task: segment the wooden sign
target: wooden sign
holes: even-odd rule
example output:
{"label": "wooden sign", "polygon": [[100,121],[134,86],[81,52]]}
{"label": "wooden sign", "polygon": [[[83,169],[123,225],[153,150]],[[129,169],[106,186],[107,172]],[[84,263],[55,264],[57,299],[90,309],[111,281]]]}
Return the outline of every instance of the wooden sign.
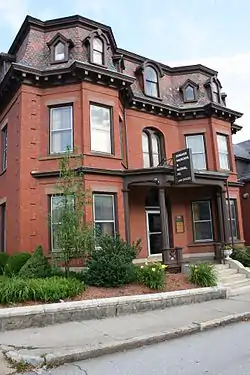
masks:
{"label": "wooden sign", "polygon": [[176,233],[183,233],[185,232],[184,225],[184,219],[183,215],[178,215],[175,217],[175,221]]}

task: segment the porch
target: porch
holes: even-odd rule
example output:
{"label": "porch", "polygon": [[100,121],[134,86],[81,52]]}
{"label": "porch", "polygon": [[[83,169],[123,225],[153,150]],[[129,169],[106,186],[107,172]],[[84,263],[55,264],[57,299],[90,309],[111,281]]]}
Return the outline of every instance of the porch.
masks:
{"label": "porch", "polygon": [[[182,263],[182,260],[189,261],[196,258],[221,261],[222,257],[220,249],[222,243],[228,243],[230,236],[225,184],[228,175],[212,172],[196,173],[194,183],[175,185],[172,170],[168,167],[160,167],[152,169],[128,172],[124,180],[124,206],[126,239],[130,242],[140,237],[142,241],[142,250],[136,262],[140,262],[146,259],[161,260],[170,266]],[[164,255],[162,260],[162,250]]]}

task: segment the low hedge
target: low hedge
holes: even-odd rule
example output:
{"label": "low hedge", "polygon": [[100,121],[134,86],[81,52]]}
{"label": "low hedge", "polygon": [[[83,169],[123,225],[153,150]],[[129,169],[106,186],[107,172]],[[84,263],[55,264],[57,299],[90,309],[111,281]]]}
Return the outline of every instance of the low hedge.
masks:
{"label": "low hedge", "polygon": [[235,248],[234,247],[233,252],[230,257],[233,259],[238,261],[243,264],[244,267],[250,267],[250,248],[248,247],[244,247],[246,248]]}
{"label": "low hedge", "polygon": [[30,253],[20,252],[21,253],[17,253],[9,257],[4,269],[4,274],[7,276],[14,276],[18,274],[20,270],[27,261],[31,258],[31,254]]}
{"label": "low hedge", "polygon": [[9,258],[9,257],[5,252],[1,252],[0,255],[0,274],[1,276],[4,272],[4,269]]}
{"label": "low hedge", "polygon": [[55,277],[43,279],[24,279],[16,277],[10,278],[4,278],[4,277],[0,279],[0,304],[4,305],[29,301],[53,302],[57,302],[62,299],[73,297],[79,294],[85,290],[85,284],[73,278],[68,279],[59,277]]}

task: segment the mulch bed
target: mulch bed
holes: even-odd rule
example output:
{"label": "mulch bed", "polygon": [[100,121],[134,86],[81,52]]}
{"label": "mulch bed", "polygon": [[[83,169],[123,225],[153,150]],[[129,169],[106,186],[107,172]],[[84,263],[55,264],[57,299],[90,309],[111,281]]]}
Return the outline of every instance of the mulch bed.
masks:
{"label": "mulch bed", "polygon": [[[138,295],[149,294],[182,290],[190,289],[198,287],[189,282],[184,274],[178,274],[168,274],[166,277],[165,289],[161,290],[153,290],[143,285],[139,284],[130,284],[115,288],[109,288],[95,287],[89,286],[82,294],[64,301],[75,301],[95,299],[104,298],[124,296]],[[18,304],[14,304],[7,306],[0,305],[0,308],[13,307],[29,306],[43,304],[42,302],[29,301],[22,303]]]}
{"label": "mulch bed", "polygon": [[194,288],[197,287],[189,282],[184,274],[168,274],[166,278],[166,282],[164,290],[153,290],[143,285],[139,284],[131,284],[125,285],[121,287],[115,288],[111,288],[91,287],[93,286],[88,287],[86,291],[80,296],[75,297],[73,300],[80,300],[93,299],[113,297],[126,296],[147,294],[151,294],[159,292],[167,292]]}

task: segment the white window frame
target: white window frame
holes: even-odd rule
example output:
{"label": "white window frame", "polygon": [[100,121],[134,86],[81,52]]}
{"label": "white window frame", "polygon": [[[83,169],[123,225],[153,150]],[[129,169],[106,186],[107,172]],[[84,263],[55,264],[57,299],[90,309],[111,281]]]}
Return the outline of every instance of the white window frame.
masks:
{"label": "white window frame", "polygon": [[[69,146],[69,151],[73,152],[73,106],[69,104],[64,104],[66,105],[62,105],[51,107],[49,109],[50,127],[49,125],[50,137],[50,154],[62,154],[66,152],[67,152],[67,150],[53,151],[52,148],[52,142],[53,134],[67,132],[71,131],[71,143]],[[52,128],[53,124],[53,111],[55,111],[60,109],[63,108],[70,108],[70,126],[69,128],[65,128],[53,130]]]}
{"label": "white window frame", "polygon": [[160,215],[160,208],[156,207],[157,208],[146,208],[146,221],[147,237],[148,255],[151,256],[160,256],[161,254],[162,253],[152,254],[151,253],[150,238],[150,234],[157,235],[162,235],[162,231],[158,232],[150,232],[149,229],[149,215],[151,214],[155,214]]}
{"label": "white window frame", "polygon": [[[185,137],[186,147],[189,148],[191,148],[188,145],[188,138],[195,137],[202,137],[203,151],[204,152],[195,152],[191,149],[192,156],[197,155],[203,155],[204,159],[204,168],[195,168],[195,165],[193,165],[194,169],[199,170],[207,170],[207,159],[205,143],[205,138],[204,134],[200,133],[196,133],[198,134],[186,134]],[[194,163],[194,159],[193,157],[193,161]]]}
{"label": "white window frame", "polygon": [[[197,201],[192,201],[191,210],[192,208],[192,214],[193,230],[194,242],[199,243],[206,242],[210,242],[214,240],[213,227],[213,219],[212,214],[211,201],[209,200],[195,200]],[[193,204],[202,203],[204,203],[205,202],[209,204],[209,211],[210,219],[208,220],[194,220],[194,215]],[[203,222],[210,222],[211,226],[211,233],[212,237],[209,239],[200,239],[202,240],[196,239],[196,229],[195,224],[197,223],[201,223]]]}
{"label": "white window frame", "polygon": [[[96,103],[90,103],[90,108],[89,106],[90,114],[90,134],[91,152],[95,153],[99,153],[108,155],[112,155],[113,153],[113,146],[112,142],[113,130],[112,128],[113,124],[113,120],[112,118],[113,114],[112,107],[109,106]],[[94,125],[92,121],[91,111],[92,107],[96,107],[108,110],[109,112],[109,130],[99,129],[94,127]],[[108,151],[98,150],[94,149],[93,142],[96,130],[98,132],[108,133],[109,135],[109,147]]]}
{"label": "white window frame", "polygon": [[[226,134],[217,133],[217,144],[218,150],[219,162],[219,166],[221,170],[231,171],[230,170],[230,166],[229,149],[229,142],[228,135]],[[226,140],[227,150],[227,152],[221,151],[220,152],[219,145],[219,138],[222,138]],[[227,157],[227,168],[222,168],[221,163],[221,155],[226,155]]]}
{"label": "white window frame", "polygon": [[[53,226],[55,225],[59,225],[62,223],[58,222],[53,222],[53,198],[63,197],[63,195],[58,194],[54,194],[49,196],[50,202],[50,241],[51,251],[53,252],[57,252],[61,250],[57,248],[53,248]],[[72,194],[72,201],[74,205],[74,197]]]}
{"label": "white window frame", "polygon": [[[230,231],[230,239],[232,242],[231,233],[231,226],[230,219],[231,221],[231,222],[235,222],[236,234],[236,238],[234,235],[233,240],[239,240],[240,235],[239,234],[239,230],[238,213],[238,208],[237,199],[235,198],[229,198],[229,201],[228,199],[226,200],[228,212],[228,220]],[[231,203],[232,201],[234,205],[234,209],[236,217],[233,218],[232,215],[232,211],[228,211],[231,209]]]}
{"label": "white window frame", "polygon": [[[94,225],[94,229],[96,223],[113,223],[114,233],[114,237],[116,234],[116,217],[115,200],[115,194],[95,193],[93,193],[93,211]],[[96,220],[95,215],[95,200],[96,196],[107,197],[112,197],[112,206],[113,216],[113,220]]]}
{"label": "white window frame", "polygon": [[[54,61],[56,62],[60,62],[65,60],[66,58],[66,47],[65,43],[61,42],[63,41],[59,41],[55,44],[54,49]],[[57,52],[57,48],[59,45],[60,43],[63,46],[64,50],[64,52],[62,53],[57,53],[56,50]],[[58,57],[60,58],[57,58]]]}

